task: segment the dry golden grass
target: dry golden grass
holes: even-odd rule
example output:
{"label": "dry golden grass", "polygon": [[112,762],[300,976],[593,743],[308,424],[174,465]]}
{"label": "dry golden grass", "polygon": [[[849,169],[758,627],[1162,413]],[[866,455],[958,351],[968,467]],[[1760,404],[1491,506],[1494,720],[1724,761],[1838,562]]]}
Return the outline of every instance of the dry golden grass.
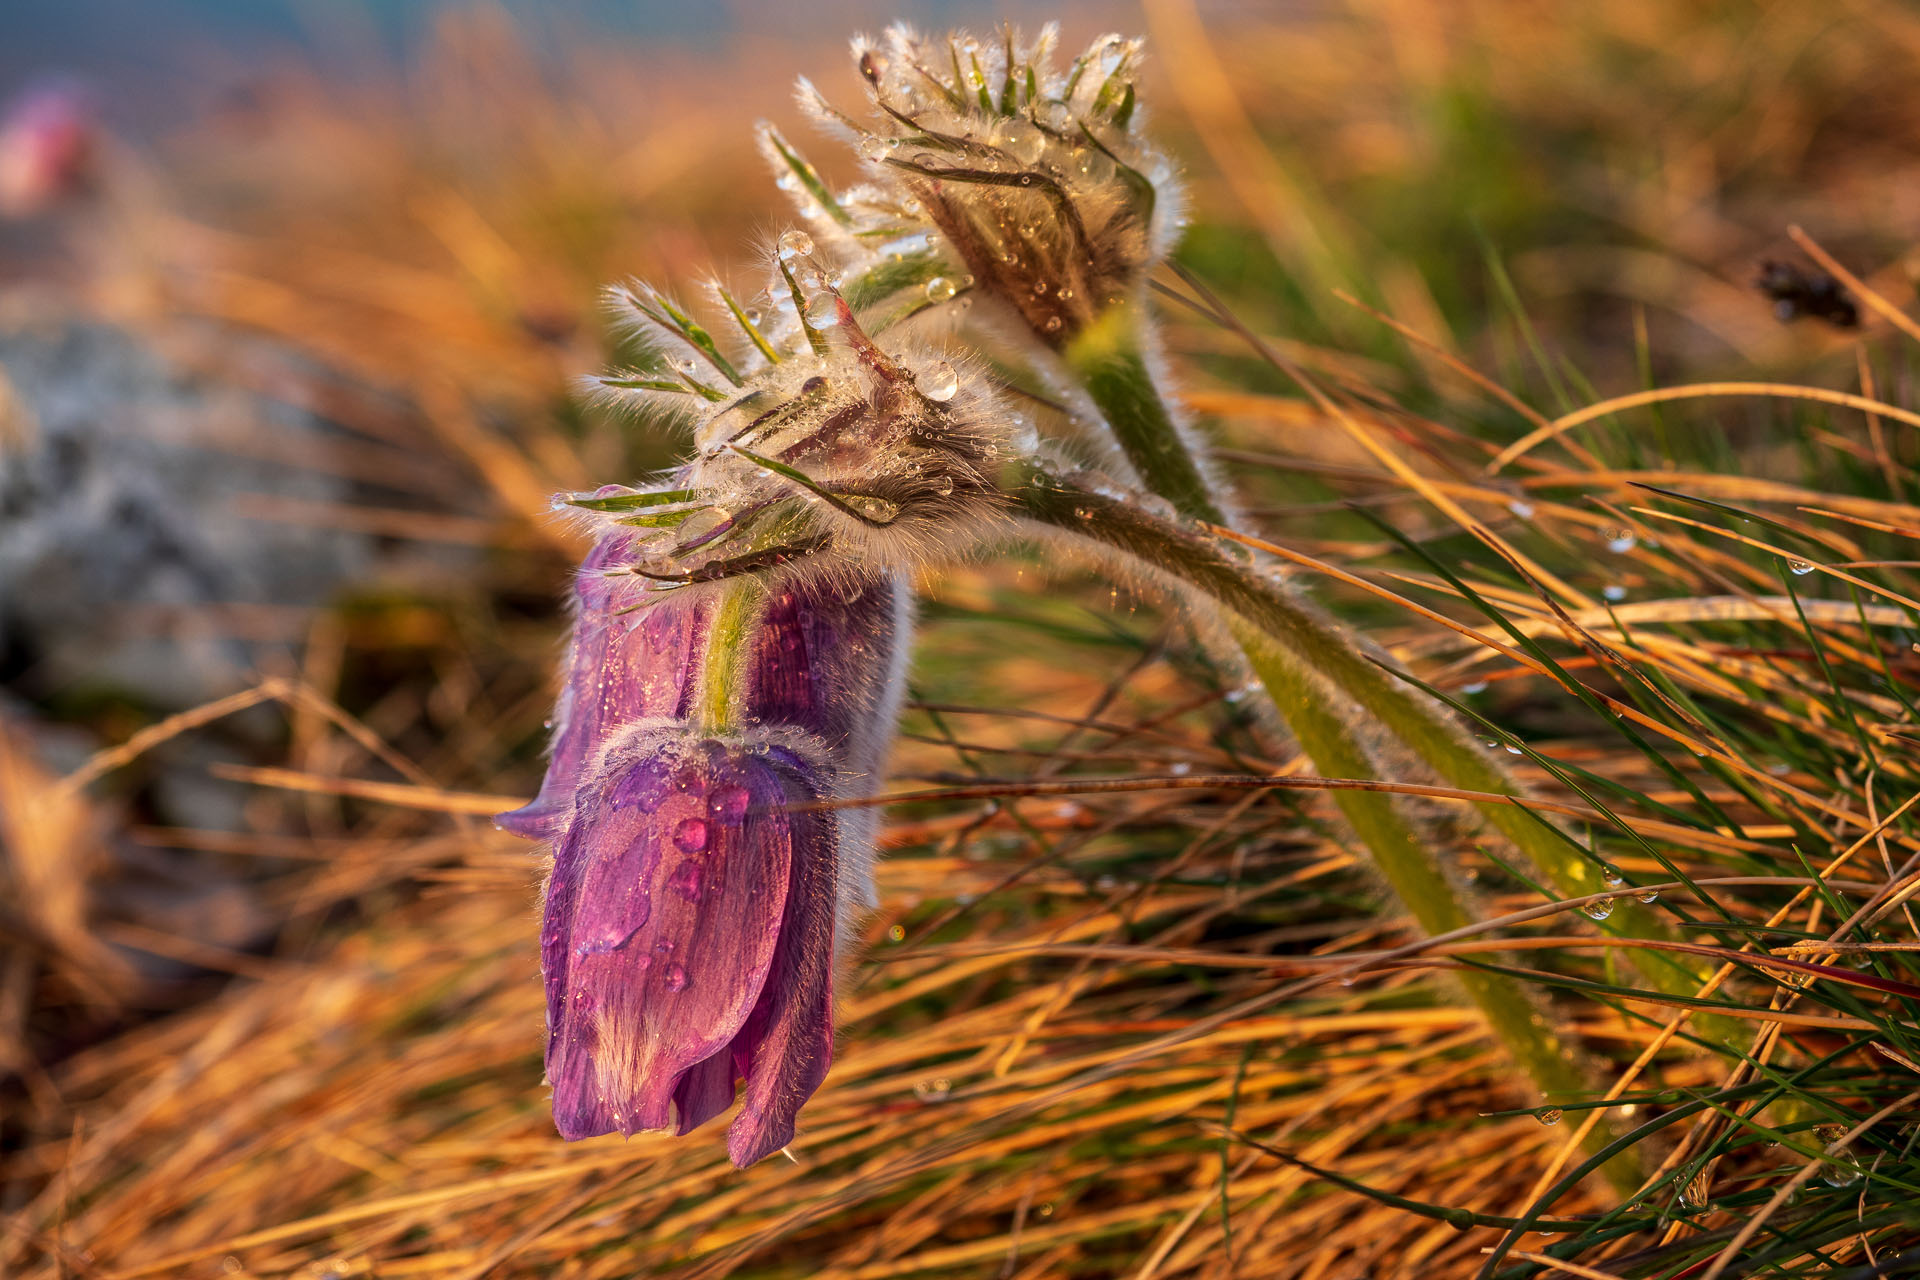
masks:
{"label": "dry golden grass", "polygon": [[[1436,851],[1485,878],[1502,937],[1420,947],[1357,866],[1323,790],[1188,785],[1216,774],[1302,775],[1157,607],[1027,557],[933,581],[895,790],[949,792],[892,809],[879,912],[846,969],[837,1062],[787,1159],[734,1172],[713,1134],[559,1143],[541,1086],[534,859],[482,817],[532,784],[572,533],[542,519],[550,491],[633,475],[672,448],[562,411],[567,379],[599,363],[593,293],[605,279],[722,268],[772,215],[745,138],[755,110],[780,114],[792,53],[743,55],[718,96],[692,71],[582,57],[566,98],[541,87],[507,25],[451,20],[408,93],[350,101],[293,78],[256,115],[212,121],[179,148],[162,184],[131,184],[97,222],[91,299],[211,374],[316,404],[358,442],[311,465],[408,479],[416,504],[258,513],[481,547],[474,580],[293,620],[291,658],[249,693],[157,727],[58,786],[21,748],[0,744],[0,833],[23,928],[5,941],[0,1033],[27,1112],[4,1155],[0,1272],[23,1277],[940,1276],[1469,1277],[1501,1236],[1337,1188],[1268,1147],[1415,1203],[1512,1218],[1576,1159],[1578,1120],[1547,1127],[1443,976],[1466,956],[1622,983],[1596,929],[1507,877],[1456,797],[1426,799]],[[1637,885],[1700,878],[1734,917],[1824,939],[1842,923],[1792,853],[1899,925],[1915,883],[1912,614],[1920,588],[1905,315],[1906,159],[1920,111],[1900,58],[1920,47],[1920,21],[1888,3],[1754,8],[1752,23],[1652,0],[1605,7],[1369,0],[1294,23],[1205,30],[1183,0],[1153,0],[1144,15],[1164,72],[1158,125],[1195,168],[1202,276],[1241,245],[1243,315],[1332,389],[1339,412],[1291,397],[1232,331],[1169,305],[1172,349],[1277,547],[1411,669],[1526,739],[1521,772]],[[96,826],[114,818],[97,782],[157,742],[259,701],[285,712],[286,756],[225,771],[260,788],[250,833],[145,828],[140,840],[245,866],[286,927],[270,953],[250,954],[89,920],[75,874]],[[1524,123],[1536,132],[1477,186],[1543,338],[1608,387],[1635,387],[1636,330],[1653,365],[1726,384],[1551,404],[1483,274],[1455,213],[1375,229],[1366,212],[1452,180],[1444,167]],[[1645,1110],[1752,1076],[1687,1048],[1672,1005],[1563,991],[1556,1000],[1618,1091]],[[1852,261],[1887,304],[1856,339],[1776,324],[1742,278],[1797,220]],[[1744,966],[1722,976],[1761,1062],[1801,1066],[1877,1027]],[[1650,1172],[1711,1151],[1691,1201],[1709,1207],[1781,1161],[1708,1109],[1648,1145]],[[109,942],[233,975],[216,995],[159,1019],[129,1016]],[[1688,1213],[1547,1270],[1653,1275],[1638,1254],[1664,1241],[1724,1240],[1753,1206]],[[1655,402],[1670,428],[1737,432],[1746,466],[1719,470],[1642,445]],[[1742,406],[1830,408],[1808,433],[1831,466]],[[1160,777],[1163,787],[1051,796],[1004,781]],[[1325,290],[1362,284],[1413,344]],[[1560,1220],[1605,1208],[1604,1188],[1578,1186],[1550,1206]],[[1733,526],[1646,485],[1769,517]],[[1617,722],[1564,696],[1555,670],[1589,685]],[[276,358],[220,340],[234,330],[273,338]],[[1467,606],[1461,582],[1498,607],[1511,631]],[[1416,563],[1364,511],[1440,559]],[[1856,1051],[1847,1061],[1896,1074],[1914,1064]],[[1845,940],[1783,958],[1847,956]],[[1739,931],[1689,940],[1739,951]]]}

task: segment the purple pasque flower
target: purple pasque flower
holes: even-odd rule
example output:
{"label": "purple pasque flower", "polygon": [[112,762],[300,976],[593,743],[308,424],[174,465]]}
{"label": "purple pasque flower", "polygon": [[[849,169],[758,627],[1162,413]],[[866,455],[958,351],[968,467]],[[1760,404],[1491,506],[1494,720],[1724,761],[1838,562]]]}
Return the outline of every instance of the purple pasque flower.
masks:
{"label": "purple pasque flower", "polygon": [[824,798],[832,789],[804,739],[719,740],[637,726],[619,733],[575,798],[573,819],[560,839],[546,901],[541,945],[549,1003],[548,1070],[558,1131],[567,1139],[676,1126],[683,1135],[731,1106],[739,1079],[747,1080],[745,1104],[729,1132],[729,1154],[742,1167],[789,1143],[800,1109],[824,1079],[831,1056],[838,833],[833,812],[796,807]]}
{"label": "purple pasque flower", "polygon": [[713,596],[668,590],[626,571],[640,553],[642,534],[617,526],[587,556],[576,589],[577,612],[546,779],[535,802],[498,819],[510,831],[555,843],[541,936],[548,1009],[547,1067],[558,1128],[569,1139],[676,1125],[683,1134],[726,1110],[744,1078],[746,1100],[729,1133],[730,1155],[743,1166],[788,1143],[801,1105],[822,1082],[831,1056],[833,973],[842,920],[873,902],[871,864],[875,817],[871,810],[825,811],[792,807],[872,790],[890,738],[908,630],[904,591],[894,577],[874,574],[774,582],[750,635],[741,732],[704,736],[685,723],[710,641]]}

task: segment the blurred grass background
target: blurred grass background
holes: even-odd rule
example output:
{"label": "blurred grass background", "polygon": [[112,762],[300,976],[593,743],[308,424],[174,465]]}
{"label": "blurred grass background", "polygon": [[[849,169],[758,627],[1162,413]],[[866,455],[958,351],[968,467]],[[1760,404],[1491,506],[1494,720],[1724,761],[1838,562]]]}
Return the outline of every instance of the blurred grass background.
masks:
{"label": "blurred grass background", "polygon": [[[696,31],[641,10],[418,6],[350,24],[311,8],[266,29],[132,23],[111,57],[49,25],[20,25],[0,65],[23,81],[41,50],[94,59],[100,136],[77,189],[0,229],[0,447],[10,451],[0,826],[8,886],[0,933],[0,1270],[24,1276],[1467,1276],[1577,1156],[1581,1110],[1526,1098],[1444,980],[1448,966],[1495,962],[1539,977],[1647,1136],[1648,1191],[1610,1216],[1508,1242],[1511,1274],[1695,1275],[1776,1197],[1734,1274],[1891,1275],[1920,1236],[1912,942],[1918,609],[1911,333],[1857,290],[1859,328],[1788,318],[1753,285],[1764,260],[1817,271],[1796,225],[1898,313],[1913,301],[1920,21],[1905,5],[1371,0],[1269,8],[1155,0],[1141,9],[916,8],[917,20],[1064,22],[1068,47],[1111,25],[1151,37],[1153,130],[1189,170],[1195,221],[1180,258],[1255,333],[1314,373],[1416,479],[1390,474],[1231,326],[1167,299],[1169,355],[1270,537],[1350,576],[1302,578],[1468,713],[1632,885],[1709,882],[1615,905],[1696,921],[1686,936],[1738,959],[1709,1001],[1747,1017],[1750,1062],[1701,1053],[1572,911],[1510,928],[1504,955],[1460,944],[1338,972],[1408,941],[1318,792],[1181,789],[1023,796],[1020,780],[1307,772],[1161,605],[1029,552],[929,581],[895,790],[969,790],[890,808],[882,903],[847,979],[837,1066],[787,1160],[734,1173],[712,1134],[558,1143],[540,1080],[533,859],[483,817],[535,787],[573,543],[546,498],[659,466],[677,445],[574,407],[568,381],[604,360],[595,292],[614,277],[753,279],[757,237],[785,215],[748,132],[762,114],[795,132],[794,73],[855,101],[843,39],[899,12],[735,9]],[[279,547],[304,589],[239,591],[218,578],[152,598],[94,565],[135,539],[124,502],[85,503],[123,441],[129,457],[186,458],[199,479],[157,493],[212,558]],[[1433,801],[1432,840],[1507,912],[1544,900],[1452,802]],[[1489,462],[1540,422],[1646,389],[1733,381],[1750,390],[1602,411],[1501,467]],[[19,487],[79,386],[97,397],[96,458]],[[25,571],[30,518],[99,508]],[[1606,1204],[1577,1179],[1541,1211],[1565,1223]],[[1752,963],[1769,952],[1832,965],[1816,977]]]}

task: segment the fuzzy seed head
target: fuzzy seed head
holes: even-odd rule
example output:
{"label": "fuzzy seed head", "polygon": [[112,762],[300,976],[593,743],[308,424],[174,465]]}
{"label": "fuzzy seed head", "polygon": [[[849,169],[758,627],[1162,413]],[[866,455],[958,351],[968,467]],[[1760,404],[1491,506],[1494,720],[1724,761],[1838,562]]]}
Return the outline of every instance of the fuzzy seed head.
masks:
{"label": "fuzzy seed head", "polygon": [[874,111],[864,125],[841,113],[802,81],[800,100],[825,126],[853,140],[875,179],[870,187],[827,202],[810,192],[802,207],[840,227],[838,239],[857,241],[869,254],[868,264],[848,263],[849,274],[871,267],[872,246],[931,232],[948,269],[946,276],[1009,306],[1044,345],[1062,349],[1110,307],[1132,298],[1179,235],[1183,200],[1170,162],[1141,138],[1135,83],[1143,42],[1103,35],[1062,74],[1050,64],[1057,33],[1050,26],[1029,43],[1008,28],[999,40],[978,41],[962,32],[931,40],[897,25],[878,42],[857,41],[853,50]]}

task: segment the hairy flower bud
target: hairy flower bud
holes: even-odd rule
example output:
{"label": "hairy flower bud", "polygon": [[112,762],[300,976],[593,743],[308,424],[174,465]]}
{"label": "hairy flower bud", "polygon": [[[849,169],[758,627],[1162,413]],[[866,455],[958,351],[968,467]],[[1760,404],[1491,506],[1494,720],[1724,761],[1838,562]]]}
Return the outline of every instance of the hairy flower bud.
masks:
{"label": "hairy flower bud", "polygon": [[548,1069],[557,1128],[568,1139],[670,1126],[685,1134],[733,1104],[737,1079],[746,1079],[747,1101],[728,1134],[730,1156],[743,1166],[790,1142],[800,1106],[822,1083],[831,1057],[837,839],[834,814],[802,807],[829,794],[828,770],[804,750],[772,740],[716,741],[635,726],[616,736],[578,796],[556,854],[541,940],[549,1009]]}
{"label": "hairy flower bud", "polygon": [[577,579],[575,624],[556,713],[551,763],[537,799],[497,820],[509,831],[555,842],[541,937],[550,1027],[547,1060],[558,1127],[568,1139],[666,1126],[671,1099],[682,1134],[727,1108],[742,1077],[749,1099],[729,1138],[734,1159],[746,1164],[789,1141],[797,1109],[823,1079],[831,1049],[832,965],[845,920],[874,903],[871,865],[876,816],[872,810],[787,813],[782,806],[871,793],[883,765],[901,686],[908,627],[905,591],[894,578],[871,574],[773,587],[744,636],[742,732],[704,737],[686,722],[714,636],[716,600],[682,594],[630,572],[642,530],[615,525],[590,552]]}
{"label": "hairy flower bud", "polygon": [[[953,257],[952,271],[974,290],[1008,305],[1043,344],[1061,350],[1111,306],[1132,300],[1179,234],[1183,197],[1169,161],[1141,139],[1135,84],[1142,42],[1111,35],[1100,38],[1061,75],[1052,68],[1053,27],[1025,45],[1010,29],[1000,41],[979,42],[960,32],[935,41],[896,25],[879,43],[855,42],[856,59],[875,111],[865,126],[835,110],[802,80],[800,101],[830,128],[854,137],[883,194],[877,198],[858,191],[830,204],[870,242],[931,227]],[[820,208],[824,198],[810,188],[799,194],[804,207]],[[892,220],[894,209],[916,210],[915,218],[903,224]]]}

